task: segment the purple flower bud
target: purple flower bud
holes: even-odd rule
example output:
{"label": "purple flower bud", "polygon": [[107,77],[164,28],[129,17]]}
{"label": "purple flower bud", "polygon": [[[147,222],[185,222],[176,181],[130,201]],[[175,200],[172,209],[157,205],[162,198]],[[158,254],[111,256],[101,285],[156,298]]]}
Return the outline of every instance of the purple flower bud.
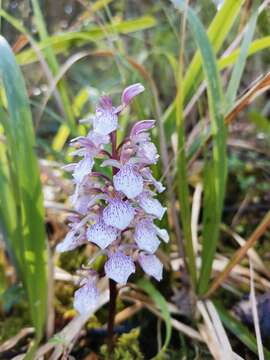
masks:
{"label": "purple flower bud", "polygon": [[84,285],[75,292],[74,297],[74,307],[79,313],[83,315],[85,314],[89,314],[92,312],[94,312],[97,306],[99,298],[99,292],[93,279],[89,279]]}
{"label": "purple flower bud", "polygon": [[127,106],[131,102],[133,98],[145,90],[144,86],[142,84],[138,83],[137,83],[127,87],[123,92],[122,94],[122,98],[121,98],[123,106]]}
{"label": "purple flower bud", "polygon": [[102,219],[99,219],[94,225],[90,226],[88,230],[87,231],[87,239],[91,242],[95,243],[97,245],[102,249],[104,249],[110,245],[113,241],[115,241],[119,233],[119,230],[111,226],[106,225]]}
{"label": "purple flower bud", "polygon": [[155,120],[144,120],[137,122],[132,128],[130,134],[130,136],[131,138],[141,133],[149,130],[153,128],[155,124]]}
{"label": "purple flower bud", "polygon": [[127,228],[130,224],[134,217],[134,210],[130,203],[127,201],[116,200],[112,200],[104,210],[103,213],[103,219],[106,224],[115,227],[120,230],[123,230]]}
{"label": "purple flower bud", "polygon": [[123,192],[129,199],[132,199],[139,195],[143,190],[143,179],[141,175],[133,168],[135,167],[129,164],[125,164],[120,170],[113,178],[113,182],[116,190],[119,191]]}
{"label": "purple flower bud", "polygon": [[111,279],[115,281],[120,284],[124,285],[126,284],[129,277],[132,273],[135,273],[135,266],[133,261],[131,257],[126,255],[119,251],[109,257],[109,260],[106,262],[104,267],[106,275]]}
{"label": "purple flower bud", "polygon": [[160,281],[162,278],[163,266],[159,259],[154,255],[150,254],[145,254],[141,253],[138,258],[138,261],[144,272],[149,275],[154,277],[157,281]]}

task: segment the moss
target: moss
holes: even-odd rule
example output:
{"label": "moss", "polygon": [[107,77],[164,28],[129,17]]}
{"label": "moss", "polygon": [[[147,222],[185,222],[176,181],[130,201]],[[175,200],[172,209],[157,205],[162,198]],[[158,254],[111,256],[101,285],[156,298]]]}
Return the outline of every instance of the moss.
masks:
{"label": "moss", "polygon": [[114,350],[113,357],[109,354],[107,345],[102,345],[101,350],[102,359],[107,360],[111,359],[112,358],[115,360],[141,360],[144,358],[140,350],[139,345],[139,341],[138,339],[140,334],[139,329],[135,328],[131,332],[123,334],[117,339]]}
{"label": "moss", "polygon": [[17,313],[12,315],[1,320],[0,321],[0,342],[2,342],[14,336],[23,328],[27,326],[30,326],[29,314],[28,313],[25,309],[23,309]]}

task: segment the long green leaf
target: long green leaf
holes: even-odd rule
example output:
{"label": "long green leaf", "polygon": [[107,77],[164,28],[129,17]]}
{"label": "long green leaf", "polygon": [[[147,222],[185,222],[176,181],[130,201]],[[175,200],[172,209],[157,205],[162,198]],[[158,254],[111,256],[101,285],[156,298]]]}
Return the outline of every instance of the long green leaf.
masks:
{"label": "long green leaf", "polygon": [[[254,336],[241,322],[236,319],[231,315],[219,304],[215,303],[215,307],[216,307],[222,322],[224,323],[225,327],[229,329],[237,338],[251,350],[254,354],[258,355],[256,338]],[[264,352],[265,358],[269,360],[270,358],[270,352],[266,349],[264,347]]]}
{"label": "long green leaf", "polygon": [[255,31],[257,20],[258,15],[258,11],[255,11],[250,20],[247,26],[243,41],[241,47],[239,57],[233,69],[232,73],[226,94],[226,99],[228,103],[228,110],[231,109],[235,100],[237,92],[244,69],[248,53],[249,46],[252,40]]}
{"label": "long green leaf", "polygon": [[[47,301],[47,264],[46,241],[44,223],[44,211],[41,185],[37,158],[34,152],[35,145],[31,114],[26,90],[23,78],[10,47],[4,38],[0,36],[0,75],[6,95],[8,116],[0,119],[2,121],[6,138],[6,158],[1,155],[1,182],[0,203],[1,213],[8,211],[2,219],[4,229],[19,269],[18,275],[22,278],[29,300],[31,316],[36,330],[36,337],[39,341],[42,336],[46,317]],[[6,189],[8,193],[3,193],[2,189]],[[8,219],[8,215],[12,216],[12,219]]]}
{"label": "long green leaf", "polygon": [[[218,53],[235,21],[245,0],[225,0],[225,1],[221,9],[217,13],[210,25],[207,32],[208,37],[213,49],[215,53]],[[187,70],[185,78],[184,77],[183,94],[185,104],[187,100],[191,95],[196,90],[199,84],[202,79],[202,59],[200,53],[197,51],[192,60]],[[170,122],[174,122],[175,116],[175,101],[173,101],[164,114],[163,120],[166,124],[166,127],[172,127]]]}
{"label": "long green leaf", "polygon": [[160,311],[165,322],[166,330],[166,335],[165,339],[161,352],[165,352],[168,347],[171,338],[172,330],[171,319],[166,300],[161,294],[153,285],[149,280],[143,279],[138,282],[138,286],[146,292],[152,299],[153,300]]}
{"label": "long green leaf", "polygon": [[[206,291],[211,273],[213,261],[217,244],[220,220],[225,190],[225,186],[227,170],[226,159],[226,130],[224,122],[224,98],[216,60],[212,47],[202,24],[192,9],[189,6],[188,10],[187,19],[201,56],[204,73],[206,79],[207,85],[208,102],[211,124],[211,131],[213,138],[213,149],[212,158],[207,166],[207,175],[204,182],[204,190],[207,195],[204,199],[203,234],[202,268],[199,281],[198,289],[199,293]],[[184,10],[185,4],[185,0],[171,0],[180,11]]]}

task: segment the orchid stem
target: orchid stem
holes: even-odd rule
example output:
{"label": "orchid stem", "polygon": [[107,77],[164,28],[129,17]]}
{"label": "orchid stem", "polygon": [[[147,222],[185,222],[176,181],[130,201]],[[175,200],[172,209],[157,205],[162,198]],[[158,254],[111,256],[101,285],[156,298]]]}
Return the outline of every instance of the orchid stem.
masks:
{"label": "orchid stem", "polygon": [[[108,330],[108,352],[111,359],[112,357],[114,346],[114,326],[116,309],[117,289],[115,280],[109,279],[109,290],[110,294],[109,307]],[[117,159],[117,133],[115,130],[111,135],[112,155],[111,159]],[[113,176],[117,173],[118,169],[114,167],[112,167]]]}
{"label": "orchid stem", "polygon": [[108,328],[108,352],[110,356],[113,354],[114,344],[114,325],[116,309],[117,289],[115,280],[109,279],[109,289],[110,293],[109,308]]}

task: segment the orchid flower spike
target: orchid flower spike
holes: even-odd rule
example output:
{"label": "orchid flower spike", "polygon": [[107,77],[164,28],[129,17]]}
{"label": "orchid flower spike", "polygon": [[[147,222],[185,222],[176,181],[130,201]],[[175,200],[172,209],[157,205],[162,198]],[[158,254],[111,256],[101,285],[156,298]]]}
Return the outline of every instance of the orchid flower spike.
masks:
{"label": "orchid flower spike", "polygon": [[[137,262],[146,274],[153,277],[158,281],[162,280],[163,265],[155,254],[162,240],[167,243],[169,239],[167,231],[158,227],[154,221],[162,219],[166,210],[156,197],[155,190],[159,193],[165,190],[164,186],[153,177],[150,166],[156,164],[159,158],[156,146],[151,141],[149,132],[155,125],[155,120],[143,120],[134,124],[130,132],[121,144],[117,144],[118,118],[123,110],[131,103],[134,98],[144,91],[143,85],[138,83],[128,86],[122,93],[120,106],[113,107],[112,99],[108,96],[102,96],[95,113],[90,119],[91,128],[87,135],[72,140],[71,144],[75,149],[73,155],[79,159],[73,163],[66,166],[67,170],[72,172],[75,191],[71,198],[71,203],[76,213],[70,219],[70,229],[63,242],[57,245],[57,252],[70,251],[82,245],[89,244],[98,248],[97,253],[103,253],[107,258],[101,275],[90,273],[81,281],[81,287],[75,292],[74,307],[81,315],[95,310],[99,296],[99,292],[96,281],[99,276],[106,276],[122,286],[126,284],[130,277],[136,270]],[[104,173],[98,172],[95,168],[95,158],[103,159],[102,167],[112,167],[112,177],[110,178]]]}

